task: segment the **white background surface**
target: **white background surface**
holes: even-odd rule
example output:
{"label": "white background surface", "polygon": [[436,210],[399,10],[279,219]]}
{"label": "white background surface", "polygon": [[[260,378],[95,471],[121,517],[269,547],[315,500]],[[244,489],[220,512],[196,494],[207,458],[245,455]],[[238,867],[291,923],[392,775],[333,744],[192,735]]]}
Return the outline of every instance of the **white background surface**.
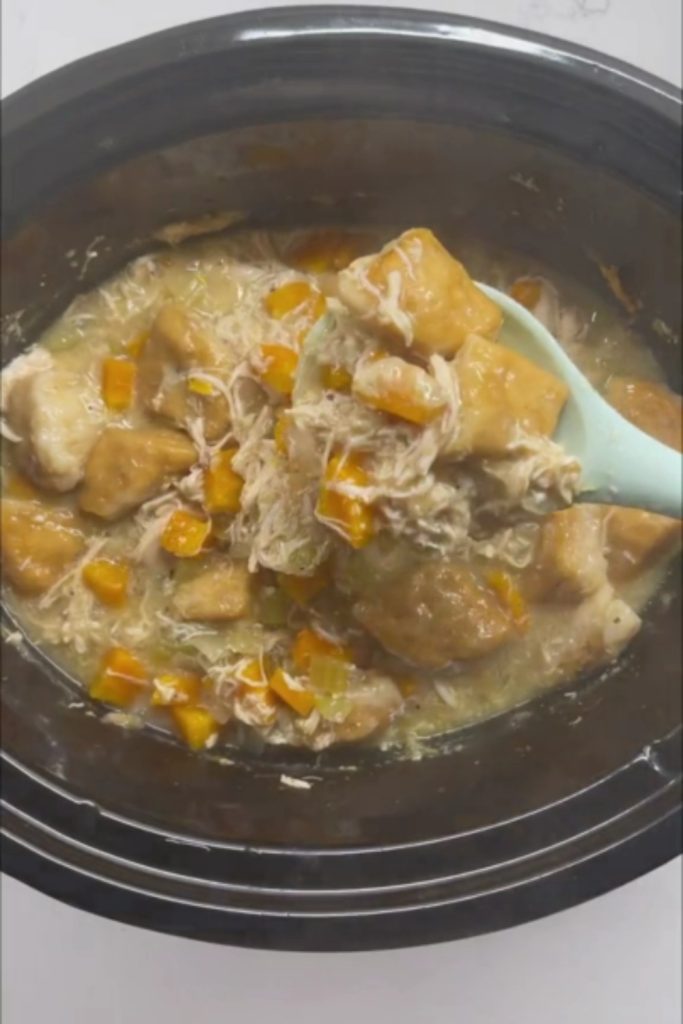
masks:
{"label": "white background surface", "polygon": [[[149,1024],[201,1024],[210,1018],[259,1024],[269,1012],[279,1024],[336,1024],[349,1020],[418,1024],[457,1020],[461,1024],[674,1024],[681,1023],[681,865],[680,860],[591,903],[514,930],[457,943],[386,953],[321,955],[275,954],[216,947],[149,933],[113,923],[67,908],[7,878],[2,885],[2,1024]],[[48,70],[98,49],[185,21],[261,4],[203,0],[2,0],[2,91],[6,94]],[[426,3],[413,4],[519,24],[598,48],[678,83],[681,77],[681,0],[456,0]]]}

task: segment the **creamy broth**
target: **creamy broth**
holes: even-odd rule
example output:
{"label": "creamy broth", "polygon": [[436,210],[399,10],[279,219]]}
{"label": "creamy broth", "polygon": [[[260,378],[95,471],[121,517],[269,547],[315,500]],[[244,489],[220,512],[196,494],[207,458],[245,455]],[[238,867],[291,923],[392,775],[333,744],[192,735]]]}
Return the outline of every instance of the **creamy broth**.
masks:
{"label": "creamy broth", "polygon": [[[639,613],[660,585],[680,530],[660,517],[574,505],[579,469],[538,426],[561,410],[560,388],[541,380],[536,420],[532,398],[499,451],[500,424],[469,420],[468,379],[479,379],[486,359],[495,358],[496,312],[482,306],[463,327],[463,340],[440,352],[434,345],[434,304],[428,319],[419,302],[433,303],[439,280],[417,295],[422,264],[433,258],[436,273],[454,273],[451,258],[424,235],[388,252],[399,261],[382,282],[376,250],[392,235],[330,231],[319,235],[239,233],[190,242],[139,258],[104,286],[78,298],[29,353],[10,364],[4,374],[3,556],[9,602],[31,638],[47,648],[98,700],[176,731],[196,749],[232,739],[236,722],[271,742],[322,748],[357,740],[403,745],[503,711],[556,684],[616,658],[640,627]],[[670,444],[680,435],[680,401],[665,388],[654,357],[604,302],[565,281],[552,281],[528,261],[472,248],[459,254],[475,277],[509,290],[548,325],[587,376],[626,416]],[[461,330],[457,308],[442,335]],[[148,460],[133,481],[123,470]]]}

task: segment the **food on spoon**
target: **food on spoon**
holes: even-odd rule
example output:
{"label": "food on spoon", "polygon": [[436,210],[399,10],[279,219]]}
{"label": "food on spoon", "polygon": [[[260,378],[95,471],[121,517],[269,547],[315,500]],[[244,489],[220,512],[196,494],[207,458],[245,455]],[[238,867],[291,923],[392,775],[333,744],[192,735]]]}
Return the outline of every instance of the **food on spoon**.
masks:
{"label": "food on spoon", "polygon": [[472,334],[467,339],[456,356],[453,367],[458,383],[461,405],[460,425],[446,452],[493,458],[506,456],[514,442],[525,435],[551,437],[569,393],[563,381],[548,373],[517,353]]}
{"label": "food on spoon", "polygon": [[422,355],[439,354],[452,357],[472,332],[495,339],[502,322],[502,312],[474,283],[461,263],[450,254],[429,229],[419,228],[408,231],[389,243],[377,254],[356,260],[339,274],[339,292],[343,301],[369,327],[382,333],[395,342],[413,348]]}
{"label": "food on spoon", "polygon": [[374,523],[372,509],[361,493],[371,482],[360,460],[350,456],[333,456],[326,467],[317,507],[317,513],[320,520],[328,524],[347,540],[352,547],[362,547],[368,543],[374,532]]}
{"label": "food on spoon", "polygon": [[418,425],[425,425],[440,415],[447,405],[447,400],[437,381],[421,367],[413,365],[398,357],[387,356],[379,359],[372,358],[365,361],[357,368],[352,381],[353,394],[366,404],[374,408]]}

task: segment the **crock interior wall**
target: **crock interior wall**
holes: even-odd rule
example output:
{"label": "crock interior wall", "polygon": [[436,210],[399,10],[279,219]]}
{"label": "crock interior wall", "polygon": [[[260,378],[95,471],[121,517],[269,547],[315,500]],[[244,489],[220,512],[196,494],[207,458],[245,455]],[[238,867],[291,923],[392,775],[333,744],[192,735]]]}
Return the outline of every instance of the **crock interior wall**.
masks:
{"label": "crock interior wall", "polygon": [[[100,281],[134,254],[150,249],[153,231],[168,222],[219,210],[239,211],[246,225],[387,224],[395,227],[429,224],[457,251],[459,238],[476,238],[525,253],[595,289],[604,288],[596,260],[620,266],[626,288],[644,301],[637,325],[678,388],[681,352],[651,328],[654,317],[680,331],[680,244],[676,212],[626,180],[506,130],[415,121],[342,119],[233,128],[136,155],[119,163],[83,153],[80,170],[57,195],[37,182],[33,204],[23,195],[22,214],[3,243],[3,315],[21,312],[21,332],[9,331],[2,351],[5,363],[61,310],[75,293]],[[277,749],[246,754],[234,769],[192,755],[171,741],[135,732],[127,734],[69,707],[75,687],[40,656],[27,662],[10,646],[3,657],[3,743],[8,755],[59,786],[136,821],[209,839],[318,846],[411,841],[485,826],[564,799],[630,762],[643,748],[673,733],[680,722],[680,594],[669,606],[654,606],[639,637],[606,680],[582,684],[575,699],[558,690],[524,709],[472,728],[442,745],[440,755],[417,764],[351,748],[316,757]],[[326,776],[305,798],[277,787],[282,768]],[[90,243],[98,255],[79,272]]]}

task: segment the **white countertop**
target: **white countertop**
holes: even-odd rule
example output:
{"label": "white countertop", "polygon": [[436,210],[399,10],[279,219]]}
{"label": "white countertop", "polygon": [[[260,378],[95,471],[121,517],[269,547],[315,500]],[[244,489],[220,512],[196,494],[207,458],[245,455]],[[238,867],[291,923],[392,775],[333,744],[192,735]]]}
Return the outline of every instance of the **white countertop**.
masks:
{"label": "white countertop", "polygon": [[[193,20],[241,10],[285,5],[288,0],[247,0],[241,3],[234,0],[147,0],[2,0],[2,91],[6,94],[38,76],[73,59],[144,34]],[[388,6],[432,9],[500,21],[540,31],[595,48],[635,64],[680,85],[681,73],[681,0],[449,0],[412,0],[406,3],[394,0]]]}
{"label": "white countertop", "polygon": [[[151,933],[102,920],[64,906],[8,878],[2,881],[2,1024],[148,1024],[199,1024],[211,1018],[259,1024],[269,1011],[279,1024],[337,1024],[349,1020],[420,1024],[452,1020],[470,1024],[681,1024],[681,863],[680,859],[621,889],[579,907],[509,931],[455,943],[382,953],[320,955],[267,953],[213,946]],[[265,4],[224,0],[114,0],[2,0],[2,92],[6,94],[48,70],[95,50],[181,22]],[[679,0],[466,0],[444,3],[414,1],[406,6],[434,8],[522,25],[600,49],[681,84],[681,4]]]}

